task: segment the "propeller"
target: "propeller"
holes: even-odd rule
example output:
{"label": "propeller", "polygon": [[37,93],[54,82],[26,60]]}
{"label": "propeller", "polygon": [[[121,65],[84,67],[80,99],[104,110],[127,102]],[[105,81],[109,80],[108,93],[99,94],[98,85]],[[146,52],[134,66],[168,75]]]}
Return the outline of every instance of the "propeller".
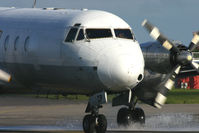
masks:
{"label": "propeller", "polygon": [[191,52],[198,46],[199,46],[199,37],[198,33],[194,34],[194,36],[187,50],[181,50],[171,41],[167,38],[160,32],[158,28],[151,24],[148,20],[144,20],[142,24],[142,25],[149,33],[151,37],[155,40],[159,41],[163,47],[172,53],[173,59],[174,64],[175,64],[171,72],[167,75],[165,79],[157,88],[158,92],[154,100],[154,106],[158,108],[161,108],[164,104],[166,101],[168,92],[171,90],[175,82],[175,79],[180,72],[181,67],[184,66],[191,65],[199,74],[199,64],[193,62],[193,57]]}
{"label": "propeller", "polygon": [[32,8],[35,8],[36,6],[36,4],[37,0],[34,0],[34,2]]}
{"label": "propeller", "polygon": [[11,75],[1,69],[0,70],[0,79],[1,81],[10,82],[11,80]]}

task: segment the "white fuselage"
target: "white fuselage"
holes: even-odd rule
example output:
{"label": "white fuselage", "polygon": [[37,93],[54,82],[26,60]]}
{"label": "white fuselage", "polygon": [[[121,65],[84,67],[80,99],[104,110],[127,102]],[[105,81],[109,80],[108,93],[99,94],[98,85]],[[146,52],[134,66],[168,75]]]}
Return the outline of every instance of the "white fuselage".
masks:
{"label": "white fuselage", "polygon": [[[107,90],[113,92],[123,91],[134,87],[143,79],[144,65],[144,59],[139,44],[133,37],[128,38],[131,30],[130,26],[120,18],[112,14],[103,11],[87,10],[68,10],[64,9],[60,10],[48,9],[26,9],[4,8],[0,8],[0,29],[1,33],[0,44],[0,64],[18,81],[25,85],[61,88],[72,93],[83,93],[87,94],[103,90]],[[118,32],[124,32],[124,29],[127,36],[120,36]],[[74,30],[70,37],[68,37],[72,27]],[[83,33],[79,40],[80,31]],[[104,36],[103,33],[109,34]],[[105,30],[102,32],[98,30]]]}

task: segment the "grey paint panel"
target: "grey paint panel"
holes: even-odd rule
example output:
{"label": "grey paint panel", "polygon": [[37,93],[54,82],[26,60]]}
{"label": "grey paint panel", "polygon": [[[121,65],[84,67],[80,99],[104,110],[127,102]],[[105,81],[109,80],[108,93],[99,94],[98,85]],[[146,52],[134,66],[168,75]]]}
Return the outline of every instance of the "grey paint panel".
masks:
{"label": "grey paint panel", "polygon": [[88,93],[88,91],[91,93],[95,91],[104,90],[102,89],[107,89],[101,82],[98,77],[97,72],[97,67],[93,66],[94,67],[80,67],[74,66],[76,67],[70,66],[71,67],[63,66],[53,66],[43,65],[35,67],[34,65],[26,64],[15,64],[9,63],[5,65],[7,66],[7,68],[13,73],[17,81],[27,86],[36,86],[54,88],[61,88],[65,90],[65,91],[69,90],[68,91],[72,92],[71,88],[75,91],[83,92],[87,90]]}

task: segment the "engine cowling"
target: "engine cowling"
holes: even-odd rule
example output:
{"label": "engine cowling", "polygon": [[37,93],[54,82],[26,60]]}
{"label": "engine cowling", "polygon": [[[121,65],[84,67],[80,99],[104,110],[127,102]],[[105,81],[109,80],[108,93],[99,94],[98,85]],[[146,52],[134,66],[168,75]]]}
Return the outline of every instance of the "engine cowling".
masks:
{"label": "engine cowling", "polygon": [[[152,42],[142,43],[141,46],[143,53],[145,61],[145,68],[154,72],[165,74],[170,72],[175,65],[176,67],[176,64],[182,60],[188,56],[183,56],[187,54],[192,54],[189,52],[184,54],[178,57],[177,54],[171,51],[169,51],[162,47],[160,43],[156,41]],[[173,42],[178,47],[180,51],[185,52],[187,51],[187,47],[186,46],[182,44],[177,41],[173,41]],[[185,64],[187,63],[185,59],[184,65]]]}

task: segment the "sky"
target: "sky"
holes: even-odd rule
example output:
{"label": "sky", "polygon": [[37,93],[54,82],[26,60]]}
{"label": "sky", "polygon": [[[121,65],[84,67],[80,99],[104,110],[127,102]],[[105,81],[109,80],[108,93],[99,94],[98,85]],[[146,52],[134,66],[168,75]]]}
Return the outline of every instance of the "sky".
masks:
{"label": "sky", "polygon": [[[80,9],[85,8],[90,9],[94,9],[107,11],[119,16],[127,22],[132,28],[137,40],[141,43],[154,40],[149,37],[149,34],[142,28],[141,24],[144,19],[147,19],[159,28],[162,33],[172,40],[180,40],[183,44],[188,45],[193,37],[192,32],[199,30],[199,0],[37,0],[37,5],[35,6],[39,8],[48,7],[57,7],[71,9]],[[0,7],[11,7],[30,8],[33,4],[33,0],[0,0]]]}

